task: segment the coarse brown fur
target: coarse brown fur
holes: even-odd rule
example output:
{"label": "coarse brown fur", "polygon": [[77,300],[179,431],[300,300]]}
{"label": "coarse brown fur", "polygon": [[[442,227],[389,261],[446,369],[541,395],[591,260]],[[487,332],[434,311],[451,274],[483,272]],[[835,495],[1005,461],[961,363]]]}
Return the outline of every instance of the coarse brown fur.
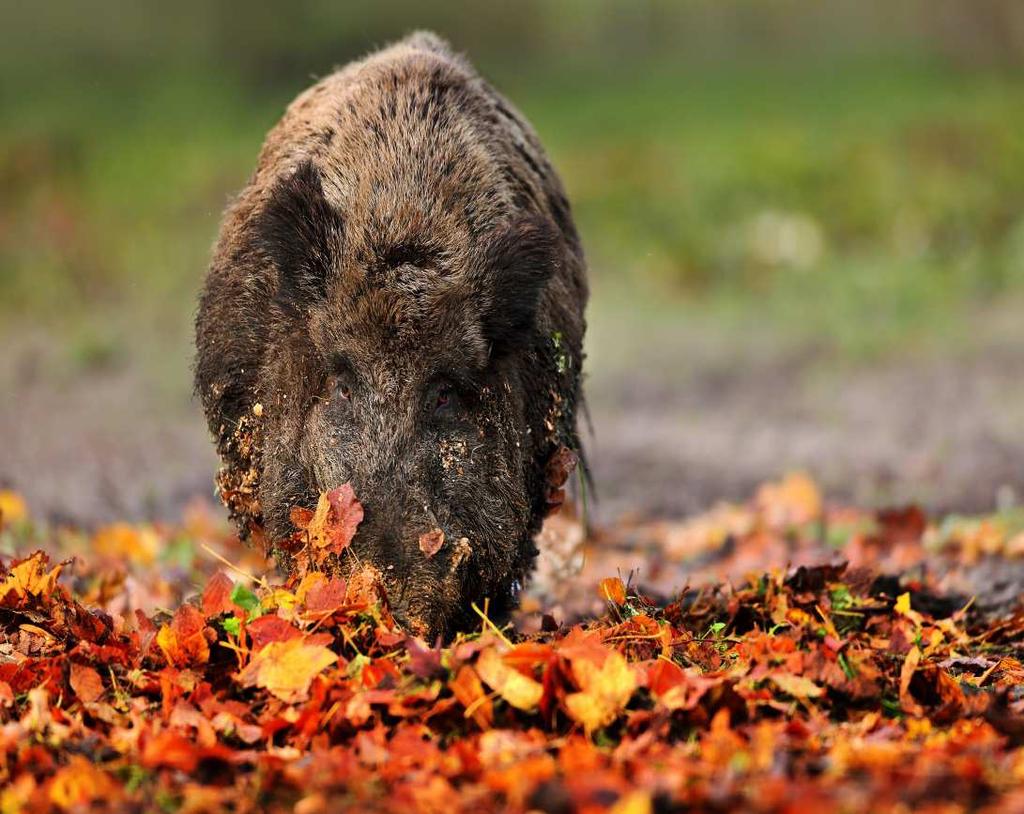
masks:
{"label": "coarse brown fur", "polygon": [[[533,130],[515,110],[440,39],[420,32],[323,79],[296,99],[265,140],[255,173],[224,217],[196,319],[196,386],[224,464],[218,480],[222,497],[243,533],[264,535],[272,547],[295,531],[288,517],[292,506],[313,506],[319,492],[351,481],[366,514],[344,563],[370,563],[381,571],[396,613],[423,634],[446,635],[475,621],[470,603],[488,598],[497,614],[510,606],[537,553],[532,540],[549,506],[545,465],[564,447],[579,449],[576,427],[587,289],[583,255],[564,191]],[[436,527],[444,531],[445,545],[429,559],[418,547],[418,537]]]}

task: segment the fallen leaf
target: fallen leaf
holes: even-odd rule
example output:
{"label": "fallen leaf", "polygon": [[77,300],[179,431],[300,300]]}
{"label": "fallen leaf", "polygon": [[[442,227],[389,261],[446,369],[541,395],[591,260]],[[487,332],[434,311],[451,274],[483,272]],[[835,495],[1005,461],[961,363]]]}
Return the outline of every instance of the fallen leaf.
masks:
{"label": "fallen leaf", "polygon": [[113,559],[133,561],[146,565],[152,564],[156,559],[160,546],[160,541],[155,532],[150,528],[123,523],[117,523],[100,528],[93,537],[92,546],[94,551]]}
{"label": "fallen leaf", "polygon": [[424,553],[428,559],[433,557],[443,546],[445,539],[444,533],[440,528],[436,528],[419,536],[419,547],[422,553]]}
{"label": "fallen leaf", "polygon": [[603,578],[599,585],[599,593],[602,598],[616,606],[620,606],[626,603],[626,590],[621,578]]}
{"label": "fallen leaf", "polygon": [[285,703],[297,703],[306,699],[313,680],[324,670],[338,661],[338,656],[323,644],[310,644],[303,638],[292,638],[285,641],[275,641],[268,644],[256,653],[250,662],[238,675],[239,682],[244,686],[262,687]]}
{"label": "fallen leaf", "polygon": [[906,655],[900,672],[899,695],[901,707],[906,714],[919,716],[923,714],[923,710],[910,693],[910,685],[921,658],[921,650],[915,646]]}
{"label": "fallen leaf", "polygon": [[328,492],[321,493],[316,507],[311,516],[300,510],[293,509],[290,516],[295,525],[307,533],[308,539],[317,559],[321,559],[329,554],[339,555],[349,546],[364,515],[363,507],[356,498],[353,488],[348,482]]}
{"label": "fallen leaf", "polygon": [[101,676],[94,668],[73,661],[70,666],[69,682],[78,699],[85,703],[93,703],[103,696],[105,690]]}
{"label": "fallen leaf", "polygon": [[80,755],[71,755],[68,760],[68,764],[59,770],[52,779],[49,793],[50,801],[59,808],[67,810],[89,805],[95,801],[101,801],[106,806],[116,803],[120,796],[119,789],[111,775],[99,768],[91,761]]}
{"label": "fallen leaf", "polygon": [[539,682],[522,674],[506,664],[499,653],[492,647],[481,653],[476,663],[475,668],[481,679],[513,707],[527,711],[536,708],[543,694],[543,687]]}
{"label": "fallen leaf", "polygon": [[630,699],[637,685],[635,673],[622,655],[616,651],[611,651],[605,659],[603,665],[599,667],[589,660],[583,659],[572,662],[572,672],[580,688],[579,692],[568,694],[565,699],[566,709],[572,719],[582,724],[587,735],[613,722]]}
{"label": "fallen leaf", "polygon": [[755,502],[769,526],[778,528],[806,523],[816,520],[821,516],[823,508],[823,498],[815,482],[806,473],[797,472],[786,475],[780,482],[764,484],[758,491]]}
{"label": "fallen leaf", "polygon": [[206,626],[204,617],[196,608],[188,604],[184,604],[176,612],[170,624],[163,625],[157,634],[156,641],[169,664],[177,666],[187,666],[193,664],[205,664],[209,659],[209,644],[206,637]]}
{"label": "fallen leaf", "polygon": [[11,490],[0,490],[0,529],[2,529],[7,525],[24,521],[28,515],[27,506],[25,501],[21,495]]}
{"label": "fallen leaf", "polygon": [[824,694],[824,690],[807,677],[783,672],[772,672],[769,677],[782,691],[798,699],[816,698]]}
{"label": "fallen leaf", "polygon": [[245,629],[252,641],[252,651],[257,652],[273,642],[283,642],[303,636],[302,632],[289,622],[276,615],[264,615],[248,623]]}
{"label": "fallen leaf", "polygon": [[923,510],[919,506],[911,505],[900,508],[880,509],[876,515],[880,528],[882,537],[891,544],[910,543],[918,542],[922,537],[927,527],[927,518]]}
{"label": "fallen leaf", "polygon": [[465,707],[465,715],[473,719],[481,729],[489,729],[493,723],[493,706],[485,691],[476,671],[468,665],[463,665],[460,669],[455,678],[450,681],[448,685],[456,699]]}
{"label": "fallen leaf", "polygon": [[208,581],[202,597],[202,607],[203,613],[207,618],[217,616],[226,613],[232,613],[241,609],[230,600],[235,585],[232,579],[222,571],[217,571],[212,578]]}

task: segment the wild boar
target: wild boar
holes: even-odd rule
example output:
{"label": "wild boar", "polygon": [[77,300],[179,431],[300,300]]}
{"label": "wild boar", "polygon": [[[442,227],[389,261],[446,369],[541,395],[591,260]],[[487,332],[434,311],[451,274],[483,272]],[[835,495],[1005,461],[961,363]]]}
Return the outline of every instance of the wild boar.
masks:
{"label": "wild boar", "polygon": [[[196,316],[195,384],[222,460],[218,490],[243,535],[262,538],[287,566],[288,553],[279,543],[292,535],[291,508],[313,506],[320,492],[351,482],[365,516],[339,568],[371,565],[379,571],[396,616],[424,636],[445,636],[479,621],[470,605],[487,600],[495,617],[510,609],[538,554],[533,540],[580,445],[577,430],[587,287],[584,256],[563,187],[530,124],[443,41],[430,33],[418,33],[319,80],[294,101],[264,142],[255,173],[225,213]],[[441,548],[429,557],[417,542],[426,533],[435,545],[443,531]]]}

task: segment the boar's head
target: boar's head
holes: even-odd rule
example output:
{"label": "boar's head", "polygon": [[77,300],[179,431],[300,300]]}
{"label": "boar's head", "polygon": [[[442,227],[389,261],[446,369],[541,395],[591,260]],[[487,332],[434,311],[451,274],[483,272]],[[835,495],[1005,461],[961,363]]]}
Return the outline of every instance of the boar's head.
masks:
{"label": "boar's head", "polygon": [[[495,615],[511,607],[537,552],[533,542],[550,496],[544,472],[550,456],[576,442],[570,412],[578,380],[566,367],[566,349],[539,313],[546,290],[568,251],[558,228],[540,213],[517,213],[457,249],[424,235],[398,245],[368,246],[346,228],[345,218],[325,198],[319,171],[308,161],[276,183],[252,220],[253,252],[270,260],[274,272],[264,314],[246,314],[242,329],[257,337],[265,348],[247,377],[229,347],[204,346],[203,324],[213,323],[243,303],[224,301],[221,289],[211,285],[201,307],[197,379],[227,463],[221,486],[242,525],[258,525],[271,542],[291,535],[290,509],[315,505],[318,493],[350,482],[366,513],[341,567],[373,566],[381,575],[396,616],[424,635],[444,635],[477,621],[470,603],[487,599]],[[425,552],[418,541],[439,528],[445,540],[436,554]]]}

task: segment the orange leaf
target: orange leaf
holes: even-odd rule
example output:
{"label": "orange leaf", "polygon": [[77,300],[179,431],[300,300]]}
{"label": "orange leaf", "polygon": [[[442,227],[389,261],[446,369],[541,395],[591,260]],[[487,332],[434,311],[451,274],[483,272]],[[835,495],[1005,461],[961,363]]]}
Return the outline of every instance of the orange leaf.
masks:
{"label": "orange leaf", "polygon": [[175,614],[170,624],[162,626],[156,637],[156,642],[163,652],[169,664],[176,666],[187,666],[191,664],[205,664],[209,659],[209,645],[207,641],[205,619],[199,611],[191,605],[186,604],[181,606]]}
{"label": "orange leaf", "polygon": [[460,669],[456,677],[449,682],[449,687],[455,697],[466,709],[466,715],[474,720],[481,729],[489,729],[493,722],[493,706],[486,694],[477,673],[469,665],[464,665]]}
{"label": "orange leaf", "polygon": [[819,518],[823,510],[823,499],[820,491],[814,481],[804,473],[797,472],[788,474],[781,482],[764,484],[759,490],[755,501],[769,526],[782,527],[810,522]]}
{"label": "orange leaf", "polygon": [[625,604],[626,600],[626,590],[622,580],[616,577],[602,579],[599,586],[599,593],[602,598],[611,603],[618,606]]}
{"label": "orange leaf", "polygon": [[113,559],[126,560],[148,565],[154,562],[161,546],[160,540],[152,528],[137,526],[126,523],[116,523],[99,529],[94,536],[92,542],[93,550]]}
{"label": "orange leaf", "polygon": [[7,578],[0,587],[0,599],[12,590],[21,598],[28,596],[48,597],[55,589],[62,565],[58,564],[48,571],[49,559],[43,552],[37,551],[28,557],[16,563],[10,568]]}
{"label": "orange leaf", "polygon": [[95,669],[87,665],[72,662],[70,668],[69,683],[80,701],[87,703],[95,702],[104,694],[105,690],[101,677]]}
{"label": "orange leaf", "polygon": [[921,650],[915,646],[906,655],[901,671],[900,678],[899,697],[902,710],[909,715],[919,716],[923,714],[923,710],[917,703],[910,692],[910,684],[921,658]]}
{"label": "orange leaf", "polygon": [[110,776],[83,756],[72,754],[68,760],[68,764],[57,772],[52,781],[49,792],[50,800],[53,804],[62,809],[68,809],[88,806],[95,801],[102,801],[107,806],[120,797],[118,786]]}

